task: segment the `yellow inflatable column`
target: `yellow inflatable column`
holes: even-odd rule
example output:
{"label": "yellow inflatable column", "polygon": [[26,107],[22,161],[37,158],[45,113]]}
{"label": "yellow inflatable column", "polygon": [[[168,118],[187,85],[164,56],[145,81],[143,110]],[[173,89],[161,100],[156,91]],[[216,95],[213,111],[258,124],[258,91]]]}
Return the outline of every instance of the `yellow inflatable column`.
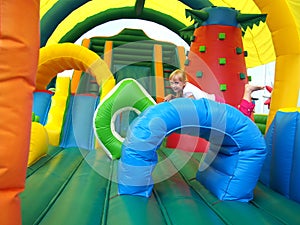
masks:
{"label": "yellow inflatable column", "polygon": [[254,0],[254,1],[263,13],[267,13],[267,24],[271,32],[276,55],[275,81],[272,95],[269,117],[267,123],[267,128],[269,127],[277,111],[281,108],[297,107],[299,99],[300,78],[299,74],[300,62],[300,45],[299,36],[295,20],[290,11],[287,1],[283,0],[272,1],[260,0]]}
{"label": "yellow inflatable column", "polygon": [[24,190],[27,164],[27,160],[29,149],[33,91],[34,90],[38,59],[39,47],[39,1],[9,0],[0,0],[0,87],[0,138],[1,142],[0,147],[0,221],[1,225],[22,225],[19,194]]}
{"label": "yellow inflatable column", "polygon": [[28,161],[27,165],[28,167],[32,165],[36,162],[42,157],[46,155],[48,151],[49,141],[48,134],[45,128],[41,123],[33,121],[31,127],[30,150],[29,148],[29,152]]}
{"label": "yellow inflatable column", "polygon": [[70,84],[70,78],[68,77],[57,77],[56,84],[56,88],[54,96],[52,97],[51,106],[51,107],[49,111],[47,124],[45,126],[46,129],[49,137],[49,144],[53,146],[59,146],[60,142],[60,138],[64,120],[67,108],[69,96],[70,90],[69,92]]}

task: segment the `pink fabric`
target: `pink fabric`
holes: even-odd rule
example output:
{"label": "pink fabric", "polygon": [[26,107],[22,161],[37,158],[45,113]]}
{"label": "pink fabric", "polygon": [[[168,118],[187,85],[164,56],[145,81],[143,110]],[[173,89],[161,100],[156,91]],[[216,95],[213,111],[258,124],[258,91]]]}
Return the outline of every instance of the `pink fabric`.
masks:
{"label": "pink fabric", "polygon": [[238,107],[239,110],[245,115],[249,117],[251,117],[251,113],[253,112],[255,105],[255,104],[244,99],[243,98],[239,106]]}
{"label": "pink fabric", "polygon": [[[244,99],[242,99],[240,105],[238,107],[239,110],[245,115],[251,118],[251,115],[254,109],[255,105],[255,104]],[[225,103],[225,102],[224,98],[221,97],[216,95],[215,97],[215,101],[221,103]]]}
{"label": "pink fabric", "polygon": [[[250,102],[244,99],[242,99],[240,105],[239,104],[238,108],[242,113],[248,117],[250,117],[251,118],[253,110],[254,110],[255,104],[252,102]],[[217,95],[215,95],[215,101],[221,103],[225,103],[225,102],[224,98],[221,97]]]}

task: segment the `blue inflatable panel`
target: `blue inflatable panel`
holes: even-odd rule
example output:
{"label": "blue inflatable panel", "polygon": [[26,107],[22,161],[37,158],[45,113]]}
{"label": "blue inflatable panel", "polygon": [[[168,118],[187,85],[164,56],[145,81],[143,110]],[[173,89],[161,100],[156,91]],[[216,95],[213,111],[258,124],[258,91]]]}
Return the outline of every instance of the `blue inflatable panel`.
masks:
{"label": "blue inflatable panel", "polygon": [[70,98],[69,102],[69,106],[67,112],[63,129],[62,139],[60,146],[64,148],[77,147],[90,150],[94,149],[94,139],[95,139],[92,126],[93,120],[94,111],[97,106],[98,102],[98,98],[94,96],[86,95],[75,95]]}
{"label": "blue inflatable panel", "polygon": [[37,91],[39,92],[34,92],[33,97],[33,102],[32,111],[40,118],[39,122],[43,125],[45,125],[47,121],[48,115],[49,110],[51,105],[51,99],[53,95],[54,94],[49,92],[43,91]]}
{"label": "blue inflatable panel", "polygon": [[251,120],[236,109],[228,105],[219,103],[205,99],[195,100],[183,98],[179,98],[168,102],[158,104],[147,109],[131,124],[122,147],[122,155],[118,165],[118,172],[119,194],[129,194],[150,197],[154,183],[152,177],[152,173],[157,163],[157,158],[156,151],[161,144],[165,136],[176,130],[180,129],[193,128],[193,134],[206,139],[210,142],[210,149],[204,158],[197,174],[197,179],[221,200],[229,200],[248,201],[253,198],[253,191],[259,177],[266,153],[266,148],[264,138],[256,125]]}
{"label": "blue inflatable panel", "polygon": [[299,190],[300,184],[300,165],[299,161],[300,157],[300,111],[289,112],[283,111],[278,111],[276,114],[274,119],[267,132],[265,137],[267,145],[267,155],[260,178],[261,182],[275,191],[287,197],[300,203],[300,194]]}

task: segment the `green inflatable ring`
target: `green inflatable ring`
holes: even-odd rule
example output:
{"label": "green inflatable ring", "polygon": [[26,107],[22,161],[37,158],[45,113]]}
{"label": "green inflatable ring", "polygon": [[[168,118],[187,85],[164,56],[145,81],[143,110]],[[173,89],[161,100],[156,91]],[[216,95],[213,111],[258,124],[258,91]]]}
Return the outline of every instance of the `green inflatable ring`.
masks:
{"label": "green inflatable ring", "polygon": [[150,106],[157,104],[149,94],[136,80],[128,78],[121,81],[105,96],[98,106],[94,114],[93,125],[95,135],[99,143],[102,148],[111,159],[119,159],[121,156],[121,151],[122,145],[124,138],[119,135],[115,129],[115,121],[117,116],[122,112],[132,110],[138,114],[139,114],[143,111]]}

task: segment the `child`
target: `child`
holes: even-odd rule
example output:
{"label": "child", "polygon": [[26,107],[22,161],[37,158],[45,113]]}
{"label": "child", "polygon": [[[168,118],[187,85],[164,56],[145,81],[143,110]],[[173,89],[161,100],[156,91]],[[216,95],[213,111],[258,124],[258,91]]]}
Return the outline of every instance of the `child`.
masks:
{"label": "child", "polygon": [[[219,102],[220,102],[224,103],[224,99],[220,97],[213,94],[209,94],[201,90],[197,87],[187,81],[186,73],[180,69],[176,69],[178,70],[173,71],[169,78],[170,84],[172,89],[175,93],[175,95],[171,94],[167,95],[164,99],[164,101],[169,101],[175,98],[181,97],[188,98],[196,99],[205,98]],[[255,106],[251,99],[251,94],[255,91],[264,89],[264,87],[262,86],[253,86],[249,84],[246,84],[245,87],[243,98],[238,108],[244,114],[249,117],[251,117],[251,115]]]}

